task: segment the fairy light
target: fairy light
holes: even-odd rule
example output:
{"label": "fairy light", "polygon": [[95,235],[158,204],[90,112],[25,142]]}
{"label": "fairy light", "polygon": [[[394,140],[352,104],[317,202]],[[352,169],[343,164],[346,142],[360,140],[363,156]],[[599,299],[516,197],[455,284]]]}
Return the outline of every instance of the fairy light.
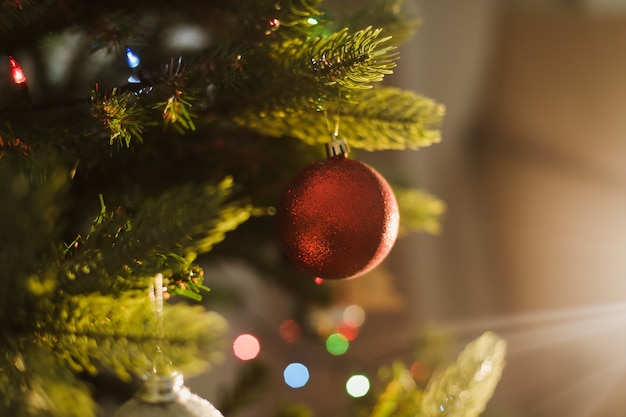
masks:
{"label": "fairy light", "polygon": [[269,25],[269,29],[264,32],[266,33],[264,34],[269,35],[279,29],[281,24],[280,20],[276,18],[272,18],[274,19],[270,19],[268,23]]}
{"label": "fairy light", "polygon": [[27,80],[25,75],[21,67],[18,63],[13,57],[9,57],[9,61],[11,70],[11,73],[14,83],[20,85],[25,84]]}
{"label": "fairy light", "polygon": [[276,18],[274,18],[269,21],[270,26],[276,28],[274,29],[278,29],[280,26],[280,20]]}
{"label": "fairy light", "polygon": [[139,56],[134,53],[131,48],[127,47],[126,50],[126,58],[128,66],[132,69],[138,68],[141,62]]}

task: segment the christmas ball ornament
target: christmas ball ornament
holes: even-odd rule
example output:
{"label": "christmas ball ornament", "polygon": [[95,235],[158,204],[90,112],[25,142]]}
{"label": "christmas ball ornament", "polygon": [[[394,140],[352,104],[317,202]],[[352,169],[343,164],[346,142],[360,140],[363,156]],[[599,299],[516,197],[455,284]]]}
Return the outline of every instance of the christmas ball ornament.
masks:
{"label": "christmas ball ornament", "polygon": [[138,395],[126,402],[112,417],[224,417],[221,413],[208,401],[190,392],[188,388],[184,385],[183,376],[177,372],[167,375],[148,374],[144,379],[144,384]]}
{"label": "christmas ball ornament", "polygon": [[296,266],[322,279],[337,279],[352,278],[362,275],[375,267],[388,255],[397,237],[399,221],[399,213],[397,203],[391,187],[379,173],[367,164],[347,158],[347,145],[340,139],[327,144],[328,158],[305,167],[288,185],[277,206],[277,221],[278,237],[286,254]]}

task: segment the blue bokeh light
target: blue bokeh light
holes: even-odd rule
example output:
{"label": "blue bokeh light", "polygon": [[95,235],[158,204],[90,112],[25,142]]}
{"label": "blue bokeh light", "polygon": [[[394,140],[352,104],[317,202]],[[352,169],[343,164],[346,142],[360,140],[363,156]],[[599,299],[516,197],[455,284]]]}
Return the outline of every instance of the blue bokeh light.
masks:
{"label": "blue bokeh light", "polygon": [[292,388],[300,388],[304,386],[308,383],[310,375],[307,367],[301,363],[291,363],[285,367],[283,374],[285,383]]}

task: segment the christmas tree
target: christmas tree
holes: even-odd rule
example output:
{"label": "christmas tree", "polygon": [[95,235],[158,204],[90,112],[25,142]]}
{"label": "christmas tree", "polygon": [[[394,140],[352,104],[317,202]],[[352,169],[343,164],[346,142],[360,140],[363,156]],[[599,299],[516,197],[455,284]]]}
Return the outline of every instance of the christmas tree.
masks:
{"label": "christmas tree", "polygon": [[[143,1],[1,0],[0,9],[0,120],[0,189],[5,197],[0,209],[0,299],[0,416],[89,416],[98,414],[89,381],[106,371],[125,381],[150,372],[195,374],[216,361],[223,348],[224,319],[212,311],[210,302],[198,303],[209,291],[212,280],[203,273],[206,266],[221,260],[240,259],[296,297],[302,307],[329,299],[328,287],[317,285],[309,272],[297,270],[279,252],[273,215],[288,182],[307,164],[327,158],[345,159],[345,142],[340,142],[340,155],[324,157],[325,144],[344,138],[353,150],[413,150],[438,142],[443,106],[425,97],[380,83],[396,66],[398,44],[413,34],[418,20],[406,17],[401,0],[376,0],[364,5],[327,8],[316,0],[177,2]],[[398,363],[388,369],[378,396],[354,415],[469,416],[481,413],[502,371],[503,341],[489,332],[465,349],[457,361],[423,384],[415,382],[406,366]],[[392,183],[400,217],[399,233],[437,231],[442,202],[424,192]],[[307,409],[287,406],[276,415],[307,415]]]}

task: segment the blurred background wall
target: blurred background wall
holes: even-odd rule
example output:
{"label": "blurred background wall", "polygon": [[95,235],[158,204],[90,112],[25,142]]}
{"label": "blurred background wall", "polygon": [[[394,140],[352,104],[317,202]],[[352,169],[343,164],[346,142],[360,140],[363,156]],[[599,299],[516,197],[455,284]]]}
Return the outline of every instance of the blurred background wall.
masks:
{"label": "blurred background wall", "polygon": [[416,38],[403,49],[395,82],[443,102],[447,107],[442,143],[415,153],[403,152],[389,157],[400,162],[416,183],[444,199],[448,206],[443,233],[440,237],[416,236],[401,241],[392,256],[400,284],[410,289],[410,314],[414,321],[437,320],[469,336],[483,329],[495,330],[509,341],[508,367],[487,415],[547,417],[623,416],[626,403],[626,369],[623,352],[626,347],[626,1],[563,1],[421,0],[416,3],[424,22]]}

